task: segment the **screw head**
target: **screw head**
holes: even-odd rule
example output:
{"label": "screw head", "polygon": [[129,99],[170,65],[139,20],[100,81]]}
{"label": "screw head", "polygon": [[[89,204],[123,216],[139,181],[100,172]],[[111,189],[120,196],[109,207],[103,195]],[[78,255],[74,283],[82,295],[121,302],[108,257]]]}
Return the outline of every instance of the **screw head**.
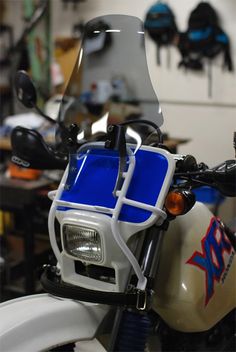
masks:
{"label": "screw head", "polygon": [[67,143],[70,147],[71,146],[73,145],[73,141],[72,138],[68,138]]}
{"label": "screw head", "polygon": [[107,129],[108,132],[112,132],[114,130],[114,126],[113,125],[109,125]]}

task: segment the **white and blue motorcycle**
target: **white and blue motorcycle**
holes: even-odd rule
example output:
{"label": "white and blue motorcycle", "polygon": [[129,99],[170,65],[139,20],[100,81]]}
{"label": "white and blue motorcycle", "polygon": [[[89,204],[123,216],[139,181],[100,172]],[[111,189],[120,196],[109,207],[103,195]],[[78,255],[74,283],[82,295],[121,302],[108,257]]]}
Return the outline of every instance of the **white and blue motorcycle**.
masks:
{"label": "white and blue motorcycle", "polygon": [[[12,134],[13,158],[15,163],[33,168],[65,170],[58,189],[49,193],[52,203],[48,222],[50,242],[56,259],[56,265],[45,265],[40,282],[47,293],[29,296],[0,304],[0,348],[1,352],[36,351],[73,351],[75,347],[80,351],[233,351],[235,347],[236,264],[235,253],[235,234],[210,212],[206,206],[195,200],[194,189],[206,185],[216,188],[227,196],[236,196],[236,160],[229,160],[210,170],[204,163],[198,164],[193,156],[173,154],[164,146],[160,127],[163,121],[161,109],[152,87],[147,69],[142,21],[134,17],[119,15],[109,15],[91,21],[86,25],[80,50],[71,77],[61,103],[55,146],[48,146],[37,131],[17,127]],[[16,79],[17,96],[25,106],[36,108],[36,92],[26,72],[19,72]],[[56,122],[42,113],[51,123]],[[55,228],[59,223],[59,233]]]}

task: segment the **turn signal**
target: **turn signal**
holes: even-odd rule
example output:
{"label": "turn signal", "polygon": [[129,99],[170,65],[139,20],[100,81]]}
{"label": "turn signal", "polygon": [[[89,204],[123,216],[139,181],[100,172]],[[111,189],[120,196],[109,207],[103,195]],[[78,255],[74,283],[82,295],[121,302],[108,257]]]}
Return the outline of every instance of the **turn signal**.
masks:
{"label": "turn signal", "polygon": [[166,209],[170,214],[175,216],[182,215],[186,213],[192,208],[195,203],[195,196],[191,191],[185,190],[174,190],[176,191],[171,191],[167,196],[165,201],[165,205]]}

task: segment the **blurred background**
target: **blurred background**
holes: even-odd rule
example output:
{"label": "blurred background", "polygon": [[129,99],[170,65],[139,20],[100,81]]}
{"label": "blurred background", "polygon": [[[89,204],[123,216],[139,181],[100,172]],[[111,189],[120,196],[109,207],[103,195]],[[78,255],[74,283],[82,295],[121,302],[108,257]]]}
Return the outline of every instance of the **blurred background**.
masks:
{"label": "blurred background", "polygon": [[[20,69],[26,70],[32,77],[38,89],[40,107],[49,115],[56,119],[60,101],[75,64],[79,50],[85,23],[95,17],[111,14],[124,14],[138,17],[145,22],[146,55],[150,78],[162,109],[164,120],[162,130],[165,134],[165,143],[177,153],[194,155],[198,162],[202,161],[211,166],[234,157],[233,134],[236,129],[236,73],[234,68],[236,64],[236,24],[235,20],[236,8],[236,0],[211,0],[207,2],[196,0],[169,0],[164,3],[151,0],[120,1],[100,0],[0,0],[0,115],[1,189],[0,234],[1,256],[1,299],[38,290],[35,268],[46,262],[51,255],[47,234],[47,215],[50,204],[46,195],[48,191],[55,188],[60,176],[58,171],[26,173],[9,164],[11,156],[10,136],[12,129],[18,124],[44,131],[46,138],[50,139],[50,129],[37,114],[24,108],[16,99],[13,86],[15,72]],[[236,203],[234,199],[225,199],[208,189],[201,199],[230,226],[235,226]],[[202,3],[206,3],[215,10],[213,14],[209,11],[196,13],[201,17],[200,28],[194,28],[194,10]],[[104,83],[95,82],[91,90],[96,89],[98,96],[105,88]],[[157,14],[163,4],[167,20],[157,22],[162,17]],[[215,24],[218,32],[212,38],[212,29]],[[217,17],[217,23],[214,23],[214,13]],[[137,69],[137,83],[139,73]],[[196,41],[199,45],[196,50]]]}

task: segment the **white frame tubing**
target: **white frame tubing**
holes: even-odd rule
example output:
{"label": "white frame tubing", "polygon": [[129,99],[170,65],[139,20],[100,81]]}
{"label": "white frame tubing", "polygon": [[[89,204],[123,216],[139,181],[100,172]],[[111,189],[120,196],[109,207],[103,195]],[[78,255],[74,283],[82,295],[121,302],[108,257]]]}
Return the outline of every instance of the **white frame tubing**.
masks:
{"label": "white frame tubing", "polygon": [[61,264],[61,257],[59,248],[57,244],[55,230],[55,223],[54,225],[55,219],[57,206],[57,202],[61,196],[62,193],[64,189],[68,174],[69,170],[69,164],[68,164],[62,178],[59,186],[57,190],[54,194],[53,201],[49,212],[48,221],[48,226],[50,243],[59,265]]}

